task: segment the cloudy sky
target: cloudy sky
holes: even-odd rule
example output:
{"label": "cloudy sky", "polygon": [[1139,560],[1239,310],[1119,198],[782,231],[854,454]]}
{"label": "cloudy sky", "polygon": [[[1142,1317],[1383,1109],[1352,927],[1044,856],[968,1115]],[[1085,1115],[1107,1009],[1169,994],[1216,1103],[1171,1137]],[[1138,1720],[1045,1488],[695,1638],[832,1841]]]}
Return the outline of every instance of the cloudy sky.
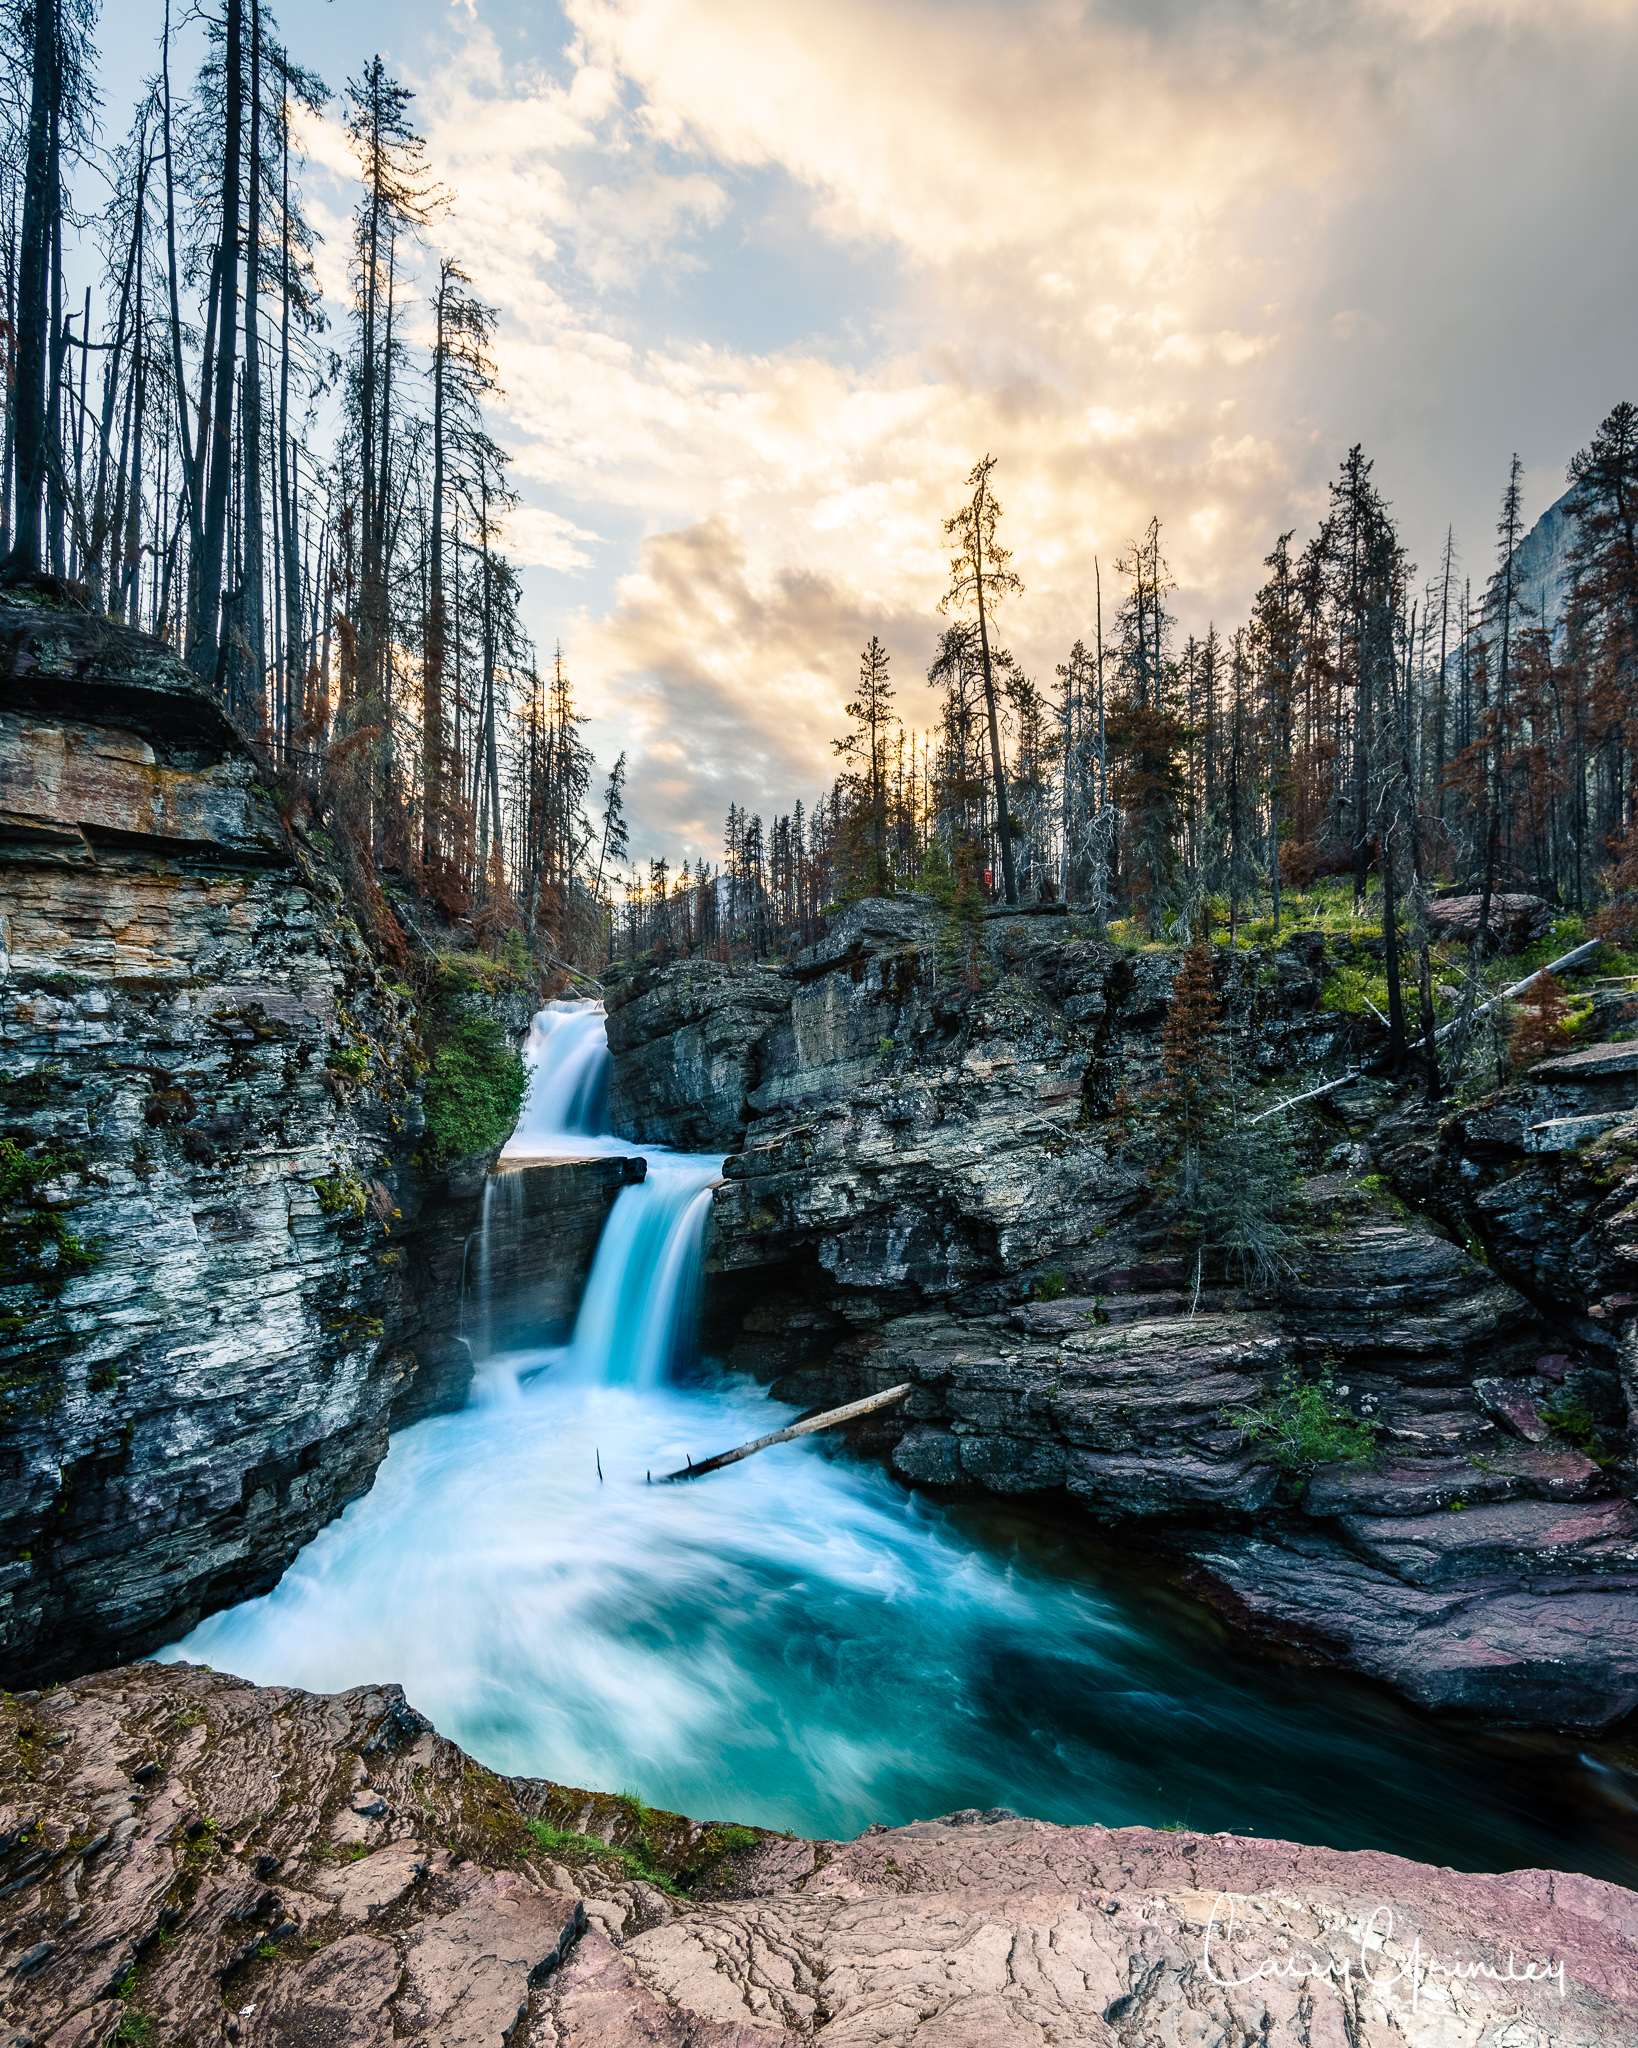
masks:
{"label": "cloudy sky", "polygon": [[[888,644],[906,717],[922,723],[944,561],[939,528],[976,456],[991,451],[1023,594],[1004,618],[1005,637],[1041,681],[1093,622],[1094,558],[1112,605],[1115,556],[1152,513],[1160,516],[1184,628],[1240,621],[1278,531],[1310,532],[1345,447],[1362,440],[1417,559],[1430,569],[1448,521],[1475,581],[1488,574],[1497,501],[1516,448],[1533,517],[1560,493],[1566,461],[1618,398],[1638,395],[1637,6],[1607,0],[752,0],[395,0],[286,0],[278,12],[290,47],[338,89],[375,48],[408,84],[454,209],[431,231],[499,308],[503,401],[494,420],[526,503],[512,534],[542,650],[561,636],[601,766],[629,751],[636,852],[715,853],[729,798],[768,810],[819,788],[865,638]],[[312,125],[309,193],[328,234],[322,269],[339,305],[352,189],[339,126]],[[109,3],[101,30],[111,125],[151,56],[160,7]]]}

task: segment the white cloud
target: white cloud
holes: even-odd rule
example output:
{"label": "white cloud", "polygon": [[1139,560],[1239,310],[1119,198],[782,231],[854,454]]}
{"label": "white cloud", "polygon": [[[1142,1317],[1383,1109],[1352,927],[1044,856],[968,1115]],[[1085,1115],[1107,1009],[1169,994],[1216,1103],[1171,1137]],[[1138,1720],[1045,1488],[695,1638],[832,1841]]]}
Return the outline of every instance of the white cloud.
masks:
{"label": "white cloud", "polygon": [[[1004,628],[1037,675],[1089,626],[1094,553],[1113,609],[1111,558],[1153,512],[1162,518],[1187,624],[1242,618],[1275,534],[1310,525],[1345,446],[1362,438],[1424,557],[1451,516],[1481,549],[1512,446],[1545,483],[1629,381],[1638,251],[1624,202],[1638,155],[1625,106],[1635,47],[1631,7],[1499,0],[1296,0],[1172,7],[884,0],[567,0],[574,40],[560,70],[511,63],[489,19],[460,26],[447,63],[418,82],[433,158],[460,198],[440,233],[499,307],[504,402],[495,425],[535,506],[514,524],[521,557],[596,587],[623,535],[634,553],[609,596],[534,622],[543,642],[562,629],[600,753],[633,753],[633,807],[654,847],[713,840],[728,799],[781,806],[822,781],[860,643],[875,630],[894,647],[901,695],[917,702],[946,566],[939,524],[978,453],[996,452],[1009,541],[1029,589]],[[836,304],[783,322],[777,281],[757,298],[756,237],[767,226],[836,283]],[[335,129],[320,129],[314,151],[343,176]]]}

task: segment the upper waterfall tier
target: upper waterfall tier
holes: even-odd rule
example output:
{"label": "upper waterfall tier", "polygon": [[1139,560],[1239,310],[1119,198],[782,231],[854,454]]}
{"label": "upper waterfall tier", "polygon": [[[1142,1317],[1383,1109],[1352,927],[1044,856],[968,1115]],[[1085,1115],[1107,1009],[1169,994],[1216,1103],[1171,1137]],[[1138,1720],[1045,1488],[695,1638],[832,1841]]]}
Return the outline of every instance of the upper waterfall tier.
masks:
{"label": "upper waterfall tier", "polygon": [[565,1156],[634,1149],[609,1132],[608,1102],[611,1065],[603,1007],[592,1000],[563,1000],[547,1004],[533,1019],[523,1053],[530,1072],[529,1090],[518,1125],[501,1156],[505,1158]]}

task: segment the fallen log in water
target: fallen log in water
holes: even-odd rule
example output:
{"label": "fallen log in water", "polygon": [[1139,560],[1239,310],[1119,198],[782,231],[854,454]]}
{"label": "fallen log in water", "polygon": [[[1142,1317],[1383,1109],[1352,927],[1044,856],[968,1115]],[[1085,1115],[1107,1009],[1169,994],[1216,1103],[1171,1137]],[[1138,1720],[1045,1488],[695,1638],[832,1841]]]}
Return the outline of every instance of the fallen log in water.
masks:
{"label": "fallen log in water", "polygon": [[662,1483],[696,1478],[727,1466],[769,1446],[848,1422],[897,1402],[912,1392],[912,1383],[906,1383],[885,1391],[812,1417],[708,1459],[697,1465],[691,1463],[679,1470],[663,1475]]}

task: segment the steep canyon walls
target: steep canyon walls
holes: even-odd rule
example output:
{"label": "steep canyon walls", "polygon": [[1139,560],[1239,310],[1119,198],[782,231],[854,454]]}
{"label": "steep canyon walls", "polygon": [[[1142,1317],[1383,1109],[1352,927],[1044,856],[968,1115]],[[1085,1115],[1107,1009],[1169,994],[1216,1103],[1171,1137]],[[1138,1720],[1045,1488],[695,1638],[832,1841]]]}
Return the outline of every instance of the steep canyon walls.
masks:
{"label": "steep canyon walls", "polygon": [[[1207,1270],[1201,1289],[1150,1183],[1166,1139],[1151,1101],[1176,953],[1123,951],[1048,917],[992,919],[983,960],[956,962],[949,923],[922,900],[853,905],[787,972],[619,968],[611,977],[616,1110],[637,1138],[670,1137],[708,1072],[714,1136],[737,1145],[715,1206],[710,1254],[718,1347],[797,1402],[826,1405],[912,1379],[915,1397],[858,1432],[914,1484],[1060,1498],[1177,1562],[1186,1582],[1235,1624],[1298,1656],[1353,1665],[1424,1705],[1525,1722],[1607,1728],[1638,1705],[1638,1532],[1628,1420],[1632,1259],[1625,1218],[1638,1156],[1638,1050],[1623,1043],[1564,1056],[1471,1110],[1441,1116],[1385,1080],[1361,1080],[1299,1117],[1291,1262],[1275,1295],[1252,1301]],[[1339,1065],[1360,1050],[1358,1025],[1321,1004],[1339,945],[1313,933],[1216,968],[1233,1059],[1261,1080]],[[1378,1432],[1373,1460],[1282,1470],[1236,1419],[1322,1380],[1347,1413]]]}
{"label": "steep canyon walls", "polygon": [[[460,1403],[472,1369],[459,1321],[462,1268],[489,1157],[429,1165],[422,1130],[426,1060],[410,988],[385,976],[350,918],[323,844],[287,829],[247,750],[212,702],[162,646],[83,615],[0,606],[0,1164],[4,1266],[0,1329],[0,1661],[13,1685],[138,1653],[186,1630],[202,1613],[272,1586],[302,1544],[372,1480],[392,1421]],[[542,1321],[571,1309],[621,1162],[600,1162],[544,1183],[530,1198],[557,1216],[558,1271],[537,1277]],[[534,990],[501,975],[473,995],[516,1038],[534,1007]]]}

